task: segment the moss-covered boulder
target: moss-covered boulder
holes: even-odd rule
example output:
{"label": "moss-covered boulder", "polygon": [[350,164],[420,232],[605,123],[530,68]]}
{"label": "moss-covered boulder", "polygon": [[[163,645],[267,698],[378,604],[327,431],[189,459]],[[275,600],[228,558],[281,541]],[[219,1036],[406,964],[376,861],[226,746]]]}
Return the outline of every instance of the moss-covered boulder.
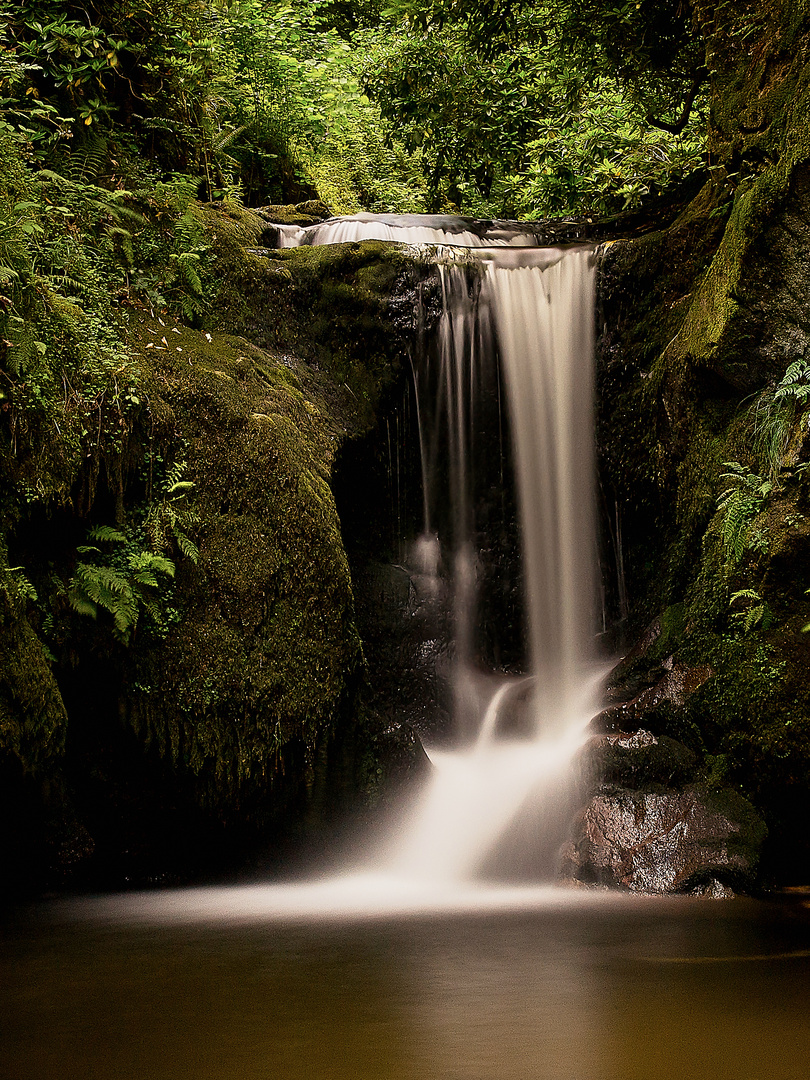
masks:
{"label": "moss-covered boulder", "polygon": [[362,668],[362,652],[354,624],[351,583],[330,481],[335,452],[352,424],[351,396],[291,358],[277,358],[238,339],[203,333],[145,318],[133,320],[131,342],[137,342],[150,374],[147,385],[150,406],[172,411],[175,453],[181,444],[187,482],[192,484],[199,559],[183,561],[178,577],[177,620],[163,640],[136,647],[127,694],[130,721],[182,767],[197,775],[207,797],[228,813],[247,799],[253,813],[272,813],[269,793],[286,772],[294,773],[294,787],[311,782],[317,746],[348,718]]}
{"label": "moss-covered boulder", "polygon": [[405,248],[376,241],[272,250],[261,246],[266,223],[260,215],[251,211],[229,212],[211,210],[207,220],[213,255],[213,272],[220,284],[216,304],[206,326],[238,333],[264,349],[300,356],[329,374],[338,387],[350,391],[361,423],[368,427],[374,424],[380,402],[401,382],[407,353],[407,338],[416,326],[417,310],[415,290],[427,271]]}

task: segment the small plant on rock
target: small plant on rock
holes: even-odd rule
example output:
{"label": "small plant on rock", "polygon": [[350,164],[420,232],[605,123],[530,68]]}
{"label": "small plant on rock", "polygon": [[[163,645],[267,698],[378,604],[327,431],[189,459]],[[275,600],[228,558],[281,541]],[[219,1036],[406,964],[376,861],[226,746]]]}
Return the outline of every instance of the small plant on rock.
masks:
{"label": "small plant on rock", "polygon": [[746,605],[741,609],[734,612],[731,617],[742,628],[745,633],[758,628],[766,631],[773,624],[773,613],[767,603],[754,589],[741,589],[732,594],[730,603],[733,607],[736,602],[742,602]]}
{"label": "small plant on rock", "polygon": [[737,462],[725,462],[724,466],[728,471],[721,474],[721,478],[731,482],[718,498],[718,505],[723,514],[722,529],[722,541],[728,559],[735,563],[739,561],[749,544],[750,526],[773,488],[773,482],[749,471]]}
{"label": "small plant on rock", "polygon": [[67,591],[68,600],[75,611],[96,619],[101,609],[113,616],[113,635],[121,644],[128,644],[142,613],[147,612],[159,626],[164,620],[159,601],[162,579],[175,577],[175,564],[165,556],[140,548],[136,541],[117,529],[100,525],[89,531],[87,538],[97,543],[78,546],[77,552],[90,558],[77,563]]}

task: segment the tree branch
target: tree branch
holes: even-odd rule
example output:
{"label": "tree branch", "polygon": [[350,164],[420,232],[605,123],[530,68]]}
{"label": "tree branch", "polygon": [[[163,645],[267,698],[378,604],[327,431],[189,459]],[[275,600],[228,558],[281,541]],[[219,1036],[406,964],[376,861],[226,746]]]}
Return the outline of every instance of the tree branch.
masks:
{"label": "tree branch", "polygon": [[689,120],[696,96],[706,77],[707,72],[703,68],[695,77],[679,118],[673,124],[656,118],[651,114],[647,115],[646,120],[650,125],[675,135],[681,134]]}

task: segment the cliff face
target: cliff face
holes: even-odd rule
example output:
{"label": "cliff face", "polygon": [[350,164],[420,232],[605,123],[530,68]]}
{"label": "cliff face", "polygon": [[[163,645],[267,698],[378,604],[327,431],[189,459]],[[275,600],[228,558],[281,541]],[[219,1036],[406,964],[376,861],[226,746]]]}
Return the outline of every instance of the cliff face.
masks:
{"label": "cliff face", "polygon": [[599,440],[607,502],[620,523],[621,549],[614,529],[614,552],[627,582],[626,660],[615,676],[614,696],[638,703],[640,691],[663,683],[674,665],[707,673],[679,698],[652,693],[634,718],[697,749],[710,782],[735,784],[758,803],[770,825],[765,872],[800,877],[807,872],[810,848],[800,821],[810,785],[810,637],[807,632],[810,549],[807,392],[810,349],[810,147],[807,116],[810,97],[806,62],[810,22],[802,4],[721,5],[696,2],[693,6],[706,43],[711,82],[710,149],[713,178],[668,230],[615,245],[605,255],[602,289],[605,328],[601,342]]}

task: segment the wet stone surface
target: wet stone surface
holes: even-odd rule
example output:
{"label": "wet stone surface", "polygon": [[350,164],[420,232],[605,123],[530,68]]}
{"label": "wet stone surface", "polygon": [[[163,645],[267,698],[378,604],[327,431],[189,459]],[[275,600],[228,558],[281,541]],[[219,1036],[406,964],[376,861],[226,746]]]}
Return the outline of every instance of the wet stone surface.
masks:
{"label": "wet stone surface", "polygon": [[632,891],[661,893],[684,892],[725,896],[738,889],[750,888],[755,878],[759,849],[764,838],[764,827],[746,800],[731,791],[712,792],[697,786],[678,791],[669,790],[643,791],[621,788],[605,789],[594,795],[578,815],[572,840],[565,845],[563,873],[567,879],[590,884],[624,887]]}
{"label": "wet stone surface", "polygon": [[667,736],[657,736],[642,729],[629,734],[611,733],[597,736],[588,743],[581,753],[578,766],[583,782],[587,785],[615,784],[630,788],[636,788],[651,784],[661,784],[669,787],[680,785],[692,779],[697,759],[693,751],[680,742]]}

